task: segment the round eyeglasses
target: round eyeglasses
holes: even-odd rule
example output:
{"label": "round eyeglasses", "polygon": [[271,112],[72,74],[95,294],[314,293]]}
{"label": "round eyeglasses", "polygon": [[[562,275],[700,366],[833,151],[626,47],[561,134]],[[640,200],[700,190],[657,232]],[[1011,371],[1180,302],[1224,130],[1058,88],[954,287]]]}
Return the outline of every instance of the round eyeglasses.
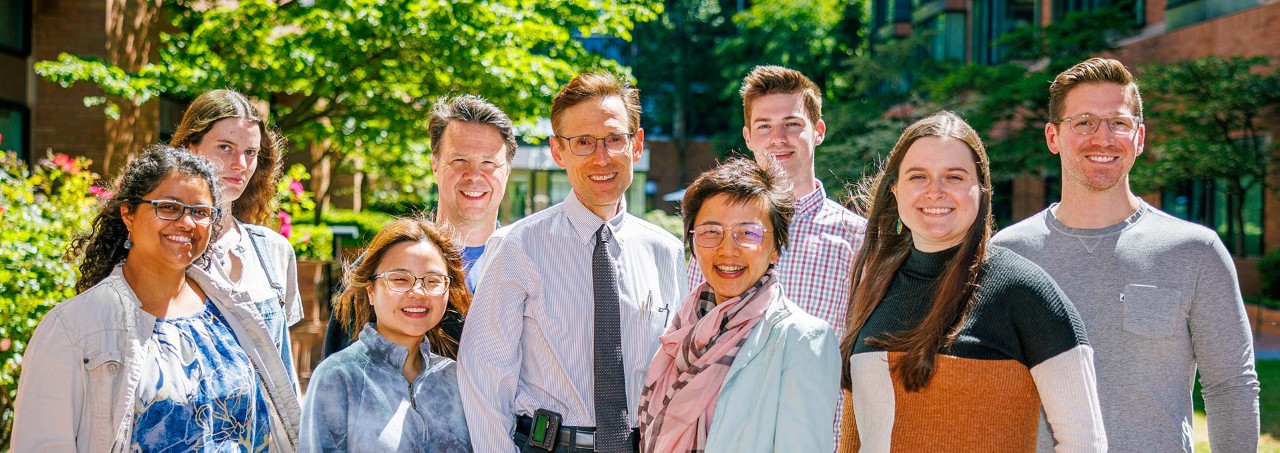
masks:
{"label": "round eyeglasses", "polygon": [[603,142],[606,150],[612,154],[621,154],[627,152],[632,138],[635,134],[627,133],[612,133],[602,137],[598,137],[590,135],[583,135],[570,137],[557,135],[557,137],[561,138],[567,141],[571,153],[578,156],[589,156],[595,151],[599,143]]}
{"label": "round eyeglasses", "polygon": [[[769,231],[760,223],[740,223],[730,228],[735,243],[743,247],[756,247],[761,245],[765,238],[765,233]],[[713,248],[719,246],[724,240],[726,227],[718,224],[702,224],[689,231],[693,236],[694,245],[704,248]]]}
{"label": "round eyeglasses", "polygon": [[1072,131],[1077,134],[1086,135],[1092,134],[1098,130],[1101,124],[1105,123],[1110,131],[1116,135],[1128,135],[1133,133],[1142,122],[1141,118],[1128,115],[1120,115],[1103,118],[1091,114],[1085,113],[1065,118],[1055,123],[1061,124],[1066,123]]}
{"label": "round eyeglasses", "polygon": [[382,279],[389,290],[396,292],[403,293],[411,292],[421,280],[421,286],[428,295],[440,295],[445,293],[448,289],[451,280],[449,276],[438,274],[429,274],[425,276],[418,277],[406,271],[388,271],[374,276],[373,279]]}
{"label": "round eyeglasses", "polygon": [[206,205],[186,205],[177,201],[165,200],[156,200],[138,199],[139,202],[151,204],[154,208],[153,210],[158,218],[165,220],[176,221],[180,219],[189,212],[193,222],[199,225],[206,226],[211,224],[220,211],[220,208]]}

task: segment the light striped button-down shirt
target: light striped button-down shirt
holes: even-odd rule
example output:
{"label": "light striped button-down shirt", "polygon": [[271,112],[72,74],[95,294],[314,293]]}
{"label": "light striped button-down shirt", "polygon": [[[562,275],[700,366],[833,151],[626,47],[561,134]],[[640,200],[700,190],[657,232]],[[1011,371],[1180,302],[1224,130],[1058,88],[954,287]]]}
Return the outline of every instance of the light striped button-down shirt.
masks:
{"label": "light striped button-down shirt", "polygon": [[[828,322],[834,330],[837,338],[842,338],[846,325],[851,271],[855,255],[861,248],[867,221],[836,202],[829,199],[821,182],[816,180],[816,190],[797,200],[796,211],[790,225],[790,247],[781,254],[778,266],[779,281],[786,296],[811,315]],[[706,280],[694,259],[688,262],[689,288],[695,288]]]}
{"label": "light striped button-down shirt", "polygon": [[[604,223],[571,193],[563,202],[497,231],[490,239],[480,267],[483,271],[463,334],[458,361],[461,392],[474,449],[483,452],[516,452],[512,437],[516,415],[533,415],[536,409],[545,408],[562,414],[564,426],[594,426],[593,317],[592,257],[595,231]],[[609,254],[616,264],[619,284],[623,355],[630,423],[635,426],[635,414],[647,369],[659,345],[658,340],[686,292],[683,249],[680,241],[668,232],[629,214],[622,213],[607,221],[615,239],[609,243]]]}

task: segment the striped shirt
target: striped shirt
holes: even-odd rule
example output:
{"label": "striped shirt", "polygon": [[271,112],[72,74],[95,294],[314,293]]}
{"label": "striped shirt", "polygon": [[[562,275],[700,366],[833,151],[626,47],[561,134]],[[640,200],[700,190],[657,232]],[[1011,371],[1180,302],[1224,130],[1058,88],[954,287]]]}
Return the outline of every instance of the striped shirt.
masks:
{"label": "striped shirt", "polygon": [[[594,426],[593,317],[592,257],[595,231],[604,223],[572,194],[563,202],[497,231],[489,240],[480,267],[483,271],[468,317],[459,352],[459,380],[474,449],[485,452],[516,452],[511,436],[516,415],[530,415],[542,407],[562,414],[564,426]],[[682,245],[673,235],[626,212],[623,205],[621,213],[607,222],[616,239],[608,244],[609,254],[616,264],[619,286],[623,355],[630,423],[633,427],[643,381],[667,323],[685,294]]]}
{"label": "striped shirt", "polygon": [[[786,296],[811,315],[828,322],[834,330],[837,338],[843,338],[846,322],[850,282],[855,253],[861,248],[867,221],[828,198],[821,182],[816,180],[816,190],[797,200],[795,213],[790,224],[790,247],[781,254],[778,265],[780,283]],[[689,288],[695,288],[706,280],[694,259],[688,262]]]}

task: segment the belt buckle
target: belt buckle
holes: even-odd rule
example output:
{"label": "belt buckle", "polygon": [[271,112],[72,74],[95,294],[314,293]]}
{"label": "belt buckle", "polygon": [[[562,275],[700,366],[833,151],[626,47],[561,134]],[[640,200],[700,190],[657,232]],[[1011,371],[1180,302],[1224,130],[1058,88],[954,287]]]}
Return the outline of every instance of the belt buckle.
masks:
{"label": "belt buckle", "polygon": [[537,409],[535,412],[527,441],[527,445],[547,451],[552,451],[556,450],[562,416],[556,412],[544,409]]}

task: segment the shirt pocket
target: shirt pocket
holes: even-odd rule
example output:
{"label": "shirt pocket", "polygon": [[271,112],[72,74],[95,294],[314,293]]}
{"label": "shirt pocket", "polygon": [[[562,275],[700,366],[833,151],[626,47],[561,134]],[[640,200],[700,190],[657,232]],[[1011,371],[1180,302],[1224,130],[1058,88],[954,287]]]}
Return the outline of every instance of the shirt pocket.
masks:
{"label": "shirt pocket", "polygon": [[[90,405],[89,410],[94,420],[110,421],[114,406],[115,394],[123,377],[125,368],[123,358],[123,354],[117,351],[99,351],[87,355],[83,362],[88,378],[88,394],[86,399]],[[110,423],[94,424],[103,429],[110,429]],[[98,433],[94,433],[92,439],[99,439]]]}
{"label": "shirt pocket", "polygon": [[261,316],[271,338],[277,349],[281,348],[285,338],[286,322],[286,314],[278,298],[269,298],[255,302],[255,306]]}
{"label": "shirt pocket", "polygon": [[1164,338],[1186,329],[1186,307],[1180,290],[1173,288],[1165,288],[1148,285],[1130,284],[1125,287],[1121,295],[1123,306],[1123,326],[1125,331],[1148,338]]}

